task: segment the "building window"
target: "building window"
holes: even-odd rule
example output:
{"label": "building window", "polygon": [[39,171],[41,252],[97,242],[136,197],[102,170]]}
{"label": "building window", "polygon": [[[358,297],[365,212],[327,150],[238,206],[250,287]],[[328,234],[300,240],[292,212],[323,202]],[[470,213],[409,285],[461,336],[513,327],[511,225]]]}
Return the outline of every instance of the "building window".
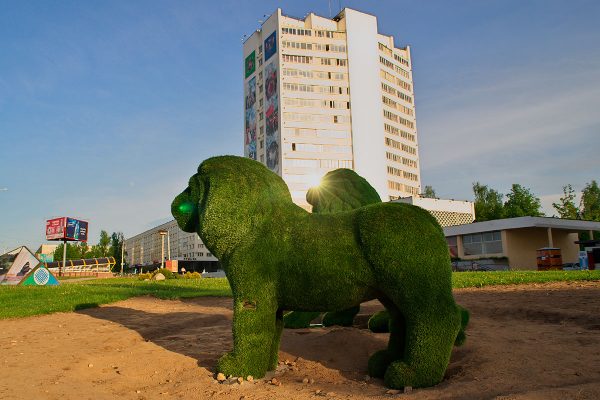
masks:
{"label": "building window", "polygon": [[449,248],[450,256],[453,258],[458,258],[458,249],[457,238],[456,236],[446,237],[446,240]]}
{"label": "building window", "polygon": [[472,255],[493,254],[502,253],[503,251],[501,235],[501,231],[492,231],[483,233],[467,235],[463,235],[462,239],[463,241],[463,246],[465,255]]}

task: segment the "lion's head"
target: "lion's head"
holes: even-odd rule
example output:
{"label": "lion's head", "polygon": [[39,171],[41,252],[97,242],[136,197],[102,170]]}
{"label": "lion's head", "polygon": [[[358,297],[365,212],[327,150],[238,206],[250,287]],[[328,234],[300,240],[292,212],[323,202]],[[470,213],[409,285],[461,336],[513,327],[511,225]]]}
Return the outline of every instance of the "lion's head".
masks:
{"label": "lion's head", "polygon": [[197,232],[209,249],[218,257],[220,252],[243,239],[250,233],[274,218],[273,213],[283,209],[295,208],[286,184],[282,179],[259,162],[246,158],[234,156],[220,156],[208,159],[201,163],[196,174],[189,179],[188,187],[173,200],[171,207],[172,213],[181,229],[187,232]]}

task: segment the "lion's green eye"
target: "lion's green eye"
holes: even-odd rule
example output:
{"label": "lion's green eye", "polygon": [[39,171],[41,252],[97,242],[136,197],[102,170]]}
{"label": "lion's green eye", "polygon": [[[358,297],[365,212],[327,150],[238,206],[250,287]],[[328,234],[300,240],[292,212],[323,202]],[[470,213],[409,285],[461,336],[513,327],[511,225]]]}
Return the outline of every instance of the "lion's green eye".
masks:
{"label": "lion's green eye", "polygon": [[182,202],[178,207],[179,212],[186,214],[192,213],[193,209],[193,203],[189,202]]}

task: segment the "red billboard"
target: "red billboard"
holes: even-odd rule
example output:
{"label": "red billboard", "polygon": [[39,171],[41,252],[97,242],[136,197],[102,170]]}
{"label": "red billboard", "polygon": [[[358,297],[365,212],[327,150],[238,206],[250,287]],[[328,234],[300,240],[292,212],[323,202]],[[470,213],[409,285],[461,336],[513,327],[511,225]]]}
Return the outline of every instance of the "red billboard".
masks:
{"label": "red billboard", "polygon": [[66,217],[61,217],[52,219],[46,221],[46,240],[60,240],[64,238],[65,227],[66,223]]}
{"label": "red billboard", "polygon": [[62,217],[49,220],[46,223],[46,239],[49,240],[76,241],[81,241],[86,242],[88,234],[88,223],[89,222],[68,217]]}

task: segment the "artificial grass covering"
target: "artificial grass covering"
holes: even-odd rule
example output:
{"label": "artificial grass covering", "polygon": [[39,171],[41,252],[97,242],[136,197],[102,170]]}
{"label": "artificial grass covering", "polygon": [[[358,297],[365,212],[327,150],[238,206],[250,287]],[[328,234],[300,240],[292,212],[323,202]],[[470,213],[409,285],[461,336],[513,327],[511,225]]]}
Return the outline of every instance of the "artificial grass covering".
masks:
{"label": "artificial grass covering", "polygon": [[197,232],[207,247],[222,263],[233,292],[233,350],[218,361],[217,370],[227,375],[261,377],[276,367],[284,310],[309,311],[339,311],[358,306],[361,302],[378,298],[390,313],[390,337],[387,349],[374,353],[369,362],[370,375],[384,378],[386,385],[393,388],[433,386],[443,379],[453,345],[461,327],[461,311],[453,299],[449,253],[441,227],[427,211],[407,204],[377,203],[349,211],[330,214],[311,214],[294,204],[287,187],[281,178],[256,161],[240,157],[224,156],[205,160],[189,181],[189,186],[172,202],[172,212],[180,227],[187,232]]}
{"label": "artificial grass covering", "polygon": [[[317,187],[309,189],[306,196],[307,202],[312,205],[312,214],[332,214],[356,209],[371,204],[382,202],[377,192],[367,181],[352,170],[343,168],[328,172],[321,180]],[[325,312],[321,322],[325,326],[352,326],[354,318],[361,309],[358,305],[345,310]],[[311,321],[318,317],[322,313],[316,312],[309,312],[293,311],[284,315],[284,327],[296,329],[309,327]]]}

